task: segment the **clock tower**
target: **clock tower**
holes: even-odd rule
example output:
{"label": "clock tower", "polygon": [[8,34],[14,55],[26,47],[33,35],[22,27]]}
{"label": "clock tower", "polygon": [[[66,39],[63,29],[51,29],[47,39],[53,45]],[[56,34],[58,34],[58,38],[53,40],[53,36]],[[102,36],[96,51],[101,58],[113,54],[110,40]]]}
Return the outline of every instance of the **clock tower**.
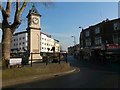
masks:
{"label": "clock tower", "polygon": [[[41,31],[40,22],[40,18],[41,16],[38,12],[34,5],[33,5],[31,10],[29,10],[29,12],[27,16],[28,20],[28,25],[27,29],[28,33],[28,47],[29,53],[35,53],[40,53],[40,29]],[[42,59],[41,55],[39,54],[32,54],[32,59],[34,60],[38,60]],[[31,59],[31,54],[30,55],[29,59]]]}

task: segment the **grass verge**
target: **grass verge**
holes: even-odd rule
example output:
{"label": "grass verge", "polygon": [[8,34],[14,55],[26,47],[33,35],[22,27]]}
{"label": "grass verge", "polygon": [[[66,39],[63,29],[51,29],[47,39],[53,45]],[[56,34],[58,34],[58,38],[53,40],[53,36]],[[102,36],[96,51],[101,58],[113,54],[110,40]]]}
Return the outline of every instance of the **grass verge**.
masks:
{"label": "grass verge", "polygon": [[37,75],[52,74],[56,73],[63,72],[70,70],[71,70],[70,65],[69,63],[61,62],[61,64],[55,63],[51,63],[47,65],[44,64],[46,63],[33,64],[33,67],[29,67],[28,65],[28,67],[16,68],[10,69],[6,69],[2,71],[2,80],[4,81],[5,80],[6,81],[7,80],[20,78],[30,76]]}

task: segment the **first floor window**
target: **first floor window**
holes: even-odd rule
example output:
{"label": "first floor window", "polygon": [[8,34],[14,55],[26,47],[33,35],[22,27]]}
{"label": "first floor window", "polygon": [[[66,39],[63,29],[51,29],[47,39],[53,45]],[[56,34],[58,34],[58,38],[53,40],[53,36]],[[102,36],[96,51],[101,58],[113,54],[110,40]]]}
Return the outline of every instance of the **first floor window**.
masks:
{"label": "first floor window", "polygon": [[113,43],[118,44],[120,44],[120,33],[117,33],[113,35]]}
{"label": "first floor window", "polygon": [[102,42],[101,37],[95,37],[95,45],[101,45]]}
{"label": "first floor window", "polygon": [[91,39],[86,39],[86,46],[90,46],[91,44]]}

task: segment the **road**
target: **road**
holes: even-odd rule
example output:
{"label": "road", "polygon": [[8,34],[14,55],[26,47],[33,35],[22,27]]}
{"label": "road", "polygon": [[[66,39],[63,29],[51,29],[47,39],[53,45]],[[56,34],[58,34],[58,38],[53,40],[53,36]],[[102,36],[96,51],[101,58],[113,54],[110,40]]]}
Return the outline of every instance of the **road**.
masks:
{"label": "road", "polygon": [[71,64],[71,66],[79,67],[80,69],[80,71],[77,71],[73,73],[62,76],[56,76],[53,78],[45,80],[39,81],[40,80],[24,84],[13,86],[10,87],[12,88],[16,88],[16,90],[23,90],[20,88],[120,88],[120,75],[119,71],[120,69],[118,65],[101,64],[89,63],[83,62],[79,60],[75,60],[71,55],[70,57],[69,55],[68,60]]}

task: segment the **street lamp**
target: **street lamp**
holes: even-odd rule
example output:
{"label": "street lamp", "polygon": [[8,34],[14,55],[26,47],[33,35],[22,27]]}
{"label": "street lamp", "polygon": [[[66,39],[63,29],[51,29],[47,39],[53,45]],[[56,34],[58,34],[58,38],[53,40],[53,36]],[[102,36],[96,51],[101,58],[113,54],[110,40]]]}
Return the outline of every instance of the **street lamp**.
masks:
{"label": "street lamp", "polygon": [[82,34],[83,27],[79,26],[81,27],[78,27],[82,29],[80,32],[79,43],[79,58],[82,59],[83,59],[83,51],[82,53],[83,49],[82,51],[83,47],[83,39],[82,41],[83,37],[82,39]]}

